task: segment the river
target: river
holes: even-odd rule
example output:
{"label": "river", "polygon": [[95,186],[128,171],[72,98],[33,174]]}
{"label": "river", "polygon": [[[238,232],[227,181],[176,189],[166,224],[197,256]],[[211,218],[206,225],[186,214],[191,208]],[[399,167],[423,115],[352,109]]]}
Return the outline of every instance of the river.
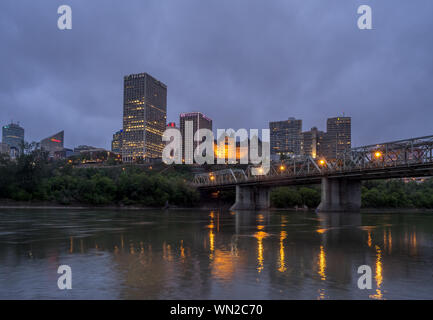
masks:
{"label": "river", "polygon": [[[0,209],[0,299],[433,299],[433,212],[373,212],[357,214],[321,214],[300,211],[238,212],[191,210],[152,210],[135,211],[46,209]],[[72,290],[59,290],[57,283],[60,276],[57,272],[60,265],[70,266],[72,274]],[[358,268],[362,264],[371,268],[372,289],[358,289]]]}

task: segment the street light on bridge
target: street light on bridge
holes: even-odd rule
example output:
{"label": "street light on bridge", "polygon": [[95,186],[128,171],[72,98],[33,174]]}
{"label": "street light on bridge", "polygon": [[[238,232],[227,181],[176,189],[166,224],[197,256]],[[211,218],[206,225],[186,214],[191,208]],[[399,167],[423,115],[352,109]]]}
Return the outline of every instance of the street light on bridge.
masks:
{"label": "street light on bridge", "polygon": [[377,158],[378,159],[382,157],[382,152],[378,151],[376,151],[374,155],[376,159]]}

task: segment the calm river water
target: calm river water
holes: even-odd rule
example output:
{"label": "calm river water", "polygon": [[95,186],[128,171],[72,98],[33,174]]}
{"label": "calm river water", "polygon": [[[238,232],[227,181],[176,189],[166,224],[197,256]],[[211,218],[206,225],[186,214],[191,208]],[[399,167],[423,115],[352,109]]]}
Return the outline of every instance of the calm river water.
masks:
{"label": "calm river water", "polygon": [[[323,214],[283,211],[271,212],[166,211],[53,210],[18,210],[0,209],[0,299],[433,299],[433,213],[401,213]],[[57,270],[60,265],[69,265],[72,270],[72,290],[59,290],[57,284],[58,277]],[[369,265],[372,271],[372,290],[360,290],[357,285],[359,276],[357,270],[360,265]]]}

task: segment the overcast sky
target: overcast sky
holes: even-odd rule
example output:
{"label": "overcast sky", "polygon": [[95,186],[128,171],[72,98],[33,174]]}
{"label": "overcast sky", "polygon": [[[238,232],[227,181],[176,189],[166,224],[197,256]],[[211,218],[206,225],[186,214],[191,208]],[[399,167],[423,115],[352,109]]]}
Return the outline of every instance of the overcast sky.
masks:
{"label": "overcast sky", "polygon": [[[168,85],[168,120],[178,122],[179,112],[202,111],[214,120],[214,128],[268,128],[268,122],[293,117],[303,119],[303,129],[307,130],[313,126],[325,131],[327,117],[345,114],[352,117],[352,140],[355,146],[433,134],[432,120],[433,116],[433,1],[429,0],[195,0],[110,0],[90,1],[76,0],[49,1],[0,0],[0,120],[3,125],[11,120],[19,121],[26,131],[26,141],[38,140],[65,129],[65,147],[85,144],[109,148],[112,134],[122,127],[123,75],[146,72]],[[72,7],[73,30],[61,31],[57,29],[57,7],[65,3]],[[373,12],[373,30],[358,30],[357,25],[357,7],[362,4],[371,5]]]}

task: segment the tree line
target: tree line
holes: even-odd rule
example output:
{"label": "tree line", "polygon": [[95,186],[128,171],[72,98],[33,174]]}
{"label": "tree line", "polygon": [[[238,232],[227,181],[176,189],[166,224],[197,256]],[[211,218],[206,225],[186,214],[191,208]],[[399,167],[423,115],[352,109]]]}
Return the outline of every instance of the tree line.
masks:
{"label": "tree line", "polygon": [[[433,209],[433,179],[429,178],[422,182],[416,181],[406,181],[399,179],[388,180],[366,181],[362,183],[361,193],[362,205],[363,208],[414,208]],[[271,202],[274,207],[279,208],[291,208],[296,206],[301,207],[306,206],[309,208],[316,208],[320,203],[321,197],[320,186],[311,186],[307,187],[282,187],[274,189],[271,193]]]}
{"label": "tree line", "polygon": [[78,203],[92,205],[136,205],[154,207],[161,207],[167,204],[178,206],[193,206],[197,201],[199,197],[196,191],[186,184],[189,179],[188,172],[173,169],[169,174],[158,173],[150,167],[119,166],[112,168],[75,168],[65,161],[51,161],[46,153],[40,150],[33,149],[21,155],[13,162],[6,157],[0,157],[0,199],[39,202],[37,201],[52,202],[66,205]]}

